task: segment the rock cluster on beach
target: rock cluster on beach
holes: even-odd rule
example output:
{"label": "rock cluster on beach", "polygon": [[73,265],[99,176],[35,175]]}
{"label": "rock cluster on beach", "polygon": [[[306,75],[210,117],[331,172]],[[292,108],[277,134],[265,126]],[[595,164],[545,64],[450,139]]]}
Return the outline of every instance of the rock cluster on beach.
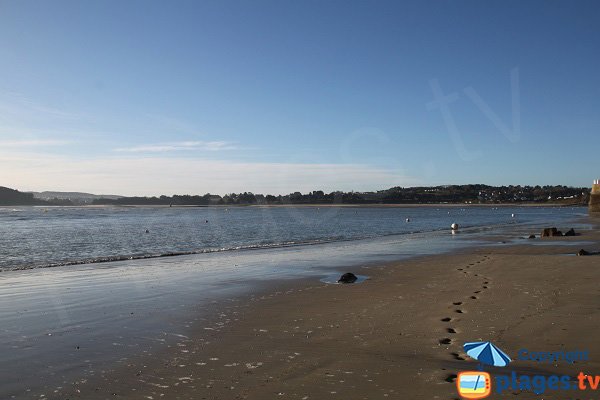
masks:
{"label": "rock cluster on beach", "polygon": [[[544,228],[542,232],[541,237],[550,237],[571,236],[577,236],[577,235],[573,228],[570,229],[565,233],[564,234],[555,227],[551,227],[553,228]],[[530,238],[535,238],[535,235],[531,235]]]}
{"label": "rock cluster on beach", "polygon": [[551,227],[553,228],[544,228],[542,232],[541,237],[547,237],[562,236],[562,232],[556,229],[558,228],[555,227]]}

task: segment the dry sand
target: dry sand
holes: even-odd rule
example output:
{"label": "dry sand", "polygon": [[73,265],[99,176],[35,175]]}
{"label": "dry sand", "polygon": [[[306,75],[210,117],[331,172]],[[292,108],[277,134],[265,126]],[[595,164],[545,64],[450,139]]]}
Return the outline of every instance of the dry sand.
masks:
{"label": "dry sand", "polygon": [[[590,350],[590,361],[573,364],[514,361],[508,368],[521,374],[567,374],[573,376],[582,371],[600,375],[600,288],[600,256],[572,256],[581,245],[533,246],[543,239],[536,239],[521,245],[481,247],[453,254],[419,258],[384,266],[375,266],[355,272],[371,275],[371,279],[360,285],[329,285],[313,281],[279,283],[263,295],[238,299],[234,302],[220,305],[220,312],[189,336],[162,353],[125,361],[122,367],[104,373],[96,379],[69,387],[48,398],[116,399],[458,399],[452,374],[478,368],[462,351],[462,345],[467,341],[491,340],[515,359],[519,349],[527,348],[533,351]],[[491,398],[546,399],[598,399],[600,392],[548,391],[543,395],[510,390],[502,394],[492,393]],[[588,231],[578,237],[557,239],[557,243],[587,240],[595,242],[587,250],[600,251],[600,232]]]}

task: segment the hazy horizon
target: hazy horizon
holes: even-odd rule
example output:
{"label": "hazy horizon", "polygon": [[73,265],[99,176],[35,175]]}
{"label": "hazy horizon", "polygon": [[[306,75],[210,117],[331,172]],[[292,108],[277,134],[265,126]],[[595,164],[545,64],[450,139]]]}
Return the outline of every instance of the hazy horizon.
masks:
{"label": "hazy horizon", "polygon": [[479,182],[492,185],[558,185],[587,187],[600,176],[599,69],[600,4],[592,1],[565,2],[383,1],[373,3],[357,1],[302,2],[263,0],[258,1],[188,2],[129,1],[75,2],[0,1],[0,42],[3,52],[0,69],[0,185],[24,191],[70,191],[125,195],[196,194],[241,192],[285,194],[297,191],[375,191],[397,186],[430,186]]}

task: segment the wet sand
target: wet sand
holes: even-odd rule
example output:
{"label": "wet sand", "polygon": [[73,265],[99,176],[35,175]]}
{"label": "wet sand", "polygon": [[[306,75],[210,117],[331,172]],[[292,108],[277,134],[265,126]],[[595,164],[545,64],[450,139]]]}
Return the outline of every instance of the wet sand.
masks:
{"label": "wet sand", "polygon": [[[460,371],[476,369],[478,364],[462,352],[462,343],[482,340],[494,342],[515,360],[507,369],[486,369],[498,373],[578,375],[579,371],[600,375],[600,343],[597,339],[597,330],[600,325],[600,256],[573,256],[584,241],[587,250],[600,251],[600,232],[591,229],[580,236],[569,238],[523,240],[523,244],[480,247],[444,255],[423,257],[395,263],[353,270],[372,278],[360,285],[332,285],[305,279],[274,284],[261,295],[240,297],[219,305],[213,317],[195,326],[190,334],[170,344],[161,352],[126,359],[115,369],[103,371],[93,378],[46,394],[47,398],[115,399],[346,399],[458,399],[453,376]],[[555,364],[516,360],[518,350],[524,348],[534,351],[588,350],[591,360],[574,364],[562,362]],[[552,399],[577,398],[598,398],[593,391],[583,392],[547,391],[541,396],[528,391],[508,390],[501,394],[493,393],[491,398]]]}

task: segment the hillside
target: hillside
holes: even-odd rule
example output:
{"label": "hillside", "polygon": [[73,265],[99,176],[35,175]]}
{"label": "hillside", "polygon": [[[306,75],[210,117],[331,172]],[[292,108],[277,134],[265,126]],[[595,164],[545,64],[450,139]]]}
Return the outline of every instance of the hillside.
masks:
{"label": "hillside", "polygon": [[0,187],[0,205],[35,205],[40,203],[39,199],[35,199],[33,194],[20,192],[16,190],[4,187]]}
{"label": "hillside", "polygon": [[67,200],[74,204],[79,205],[91,204],[94,200],[103,198],[106,199],[114,200],[124,197],[117,195],[99,195],[81,192],[70,192],[48,191],[44,191],[42,192],[31,192],[36,199],[40,199],[46,201]]}

